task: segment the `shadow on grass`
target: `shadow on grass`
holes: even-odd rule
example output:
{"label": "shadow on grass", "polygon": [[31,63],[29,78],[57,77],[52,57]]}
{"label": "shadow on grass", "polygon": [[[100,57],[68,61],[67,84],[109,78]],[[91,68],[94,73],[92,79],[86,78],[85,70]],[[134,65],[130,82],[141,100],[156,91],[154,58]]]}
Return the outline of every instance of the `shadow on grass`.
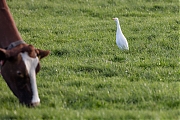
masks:
{"label": "shadow on grass", "polygon": [[111,61],[116,62],[120,62],[121,63],[126,61],[126,58],[118,56],[114,56],[111,60]]}
{"label": "shadow on grass", "polygon": [[14,120],[18,119],[18,117],[14,115],[0,115],[1,116],[0,119],[3,120]]}
{"label": "shadow on grass", "polygon": [[55,50],[53,50],[51,54],[55,56],[56,56],[60,57],[65,55],[69,55],[71,53],[66,49],[59,49],[61,50],[57,49]]}
{"label": "shadow on grass", "polygon": [[16,99],[13,95],[9,97],[9,96],[0,97],[0,102],[5,104],[1,105],[2,106],[4,106],[16,103],[19,104],[18,99]]}
{"label": "shadow on grass", "polygon": [[82,66],[79,66],[75,68],[74,69],[75,72],[81,72],[93,74],[98,76],[101,75],[99,76],[110,77],[117,76],[118,74],[118,72],[117,71],[110,68],[99,67],[97,66],[86,65]]}

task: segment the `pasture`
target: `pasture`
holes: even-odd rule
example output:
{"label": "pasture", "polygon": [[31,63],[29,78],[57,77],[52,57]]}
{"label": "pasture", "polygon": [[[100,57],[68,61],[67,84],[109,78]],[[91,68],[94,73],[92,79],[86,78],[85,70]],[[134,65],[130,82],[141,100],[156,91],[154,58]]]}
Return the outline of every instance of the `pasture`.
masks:
{"label": "pasture", "polygon": [[[4,80],[0,76],[0,119],[24,119],[35,120],[39,119],[80,120],[96,120],[147,119],[160,120],[169,119],[176,120],[180,119],[180,93],[179,46],[179,0],[22,0],[6,0],[9,6],[15,20],[18,28],[24,40],[28,43],[33,45],[38,48],[49,50],[51,51],[51,55],[41,60],[41,70],[37,77],[37,82],[39,94],[41,101],[41,105],[35,108],[28,108],[19,104],[18,99],[12,93],[7,86]],[[115,39],[116,25],[112,18],[118,16],[122,30],[128,41],[130,50],[128,51],[122,51],[116,46]]]}

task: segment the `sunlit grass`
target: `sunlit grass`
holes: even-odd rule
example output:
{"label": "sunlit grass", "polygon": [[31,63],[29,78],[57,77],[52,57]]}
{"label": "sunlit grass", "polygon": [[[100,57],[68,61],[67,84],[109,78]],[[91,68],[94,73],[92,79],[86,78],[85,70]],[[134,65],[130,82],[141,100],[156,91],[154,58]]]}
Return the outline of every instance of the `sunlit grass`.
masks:
{"label": "sunlit grass", "polygon": [[[180,119],[179,116],[179,74],[179,18],[178,20],[179,10],[178,1],[174,0],[136,0],[132,1],[128,0],[95,0],[37,0],[21,1],[19,0],[13,1],[7,0],[19,30],[23,38],[27,43],[32,44],[36,47],[42,49],[46,49],[51,51],[51,55],[41,61],[42,68],[40,72],[37,76],[37,81],[39,93],[41,100],[41,105],[36,108],[30,109],[20,105],[15,97],[11,92],[1,77],[0,87],[0,101],[1,105],[0,116],[1,119],[70,119],[99,119],[107,120],[132,119]],[[116,46],[115,39],[116,25],[112,18],[117,16],[120,21],[123,32],[129,43],[130,51],[122,51]]]}

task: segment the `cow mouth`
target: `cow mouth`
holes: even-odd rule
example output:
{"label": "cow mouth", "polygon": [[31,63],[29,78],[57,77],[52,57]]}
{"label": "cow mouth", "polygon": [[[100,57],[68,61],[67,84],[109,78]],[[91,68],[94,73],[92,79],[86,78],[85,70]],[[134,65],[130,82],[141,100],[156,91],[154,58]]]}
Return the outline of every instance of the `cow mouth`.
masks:
{"label": "cow mouth", "polygon": [[35,107],[40,105],[40,102],[34,102],[36,103],[27,102],[29,103],[25,102],[21,102],[20,100],[20,104],[24,105],[28,107]]}

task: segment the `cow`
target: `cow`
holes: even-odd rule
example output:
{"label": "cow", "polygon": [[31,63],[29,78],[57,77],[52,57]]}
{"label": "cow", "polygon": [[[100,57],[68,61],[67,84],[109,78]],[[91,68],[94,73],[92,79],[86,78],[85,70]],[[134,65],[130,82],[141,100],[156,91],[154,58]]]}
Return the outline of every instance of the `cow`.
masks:
{"label": "cow", "polygon": [[46,50],[37,49],[32,45],[26,43],[22,38],[18,30],[9,8],[6,2],[6,0],[0,0],[0,58],[1,74],[8,86],[13,93],[18,99],[21,104],[28,106],[36,106],[40,104],[40,99],[38,93],[37,85],[36,80],[36,75],[40,70],[40,60],[45,57],[49,55],[50,51]]}

